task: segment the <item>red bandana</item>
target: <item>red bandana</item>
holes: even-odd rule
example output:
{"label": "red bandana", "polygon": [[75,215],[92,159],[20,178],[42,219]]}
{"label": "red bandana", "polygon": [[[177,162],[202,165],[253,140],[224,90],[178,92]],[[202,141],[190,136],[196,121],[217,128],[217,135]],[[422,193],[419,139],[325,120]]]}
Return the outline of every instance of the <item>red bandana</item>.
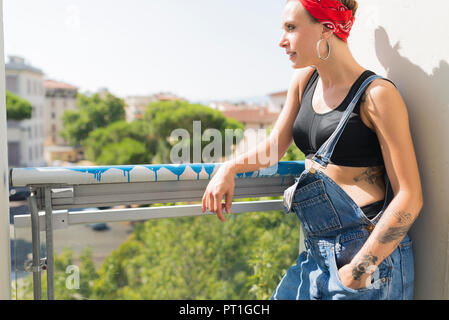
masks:
{"label": "red bandana", "polygon": [[304,7],[314,18],[327,27],[332,30],[339,37],[345,42],[346,42],[355,19],[352,15],[352,10],[350,10],[340,2],[336,0],[299,0]]}

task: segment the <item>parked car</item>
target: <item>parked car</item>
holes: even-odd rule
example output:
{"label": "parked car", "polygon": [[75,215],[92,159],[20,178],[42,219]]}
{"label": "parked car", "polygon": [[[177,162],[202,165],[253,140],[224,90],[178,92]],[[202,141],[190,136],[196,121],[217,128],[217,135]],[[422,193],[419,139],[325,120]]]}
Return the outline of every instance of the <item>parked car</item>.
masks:
{"label": "parked car", "polygon": [[93,229],[93,230],[98,231],[105,231],[110,229],[110,227],[106,224],[108,223],[95,223],[93,224],[92,224],[87,225]]}
{"label": "parked car", "polygon": [[27,199],[30,195],[30,189],[27,187],[10,187],[9,190],[9,200],[12,201],[22,201]]}
{"label": "parked car", "polygon": [[[110,227],[106,224],[108,223],[94,223],[90,224],[87,224],[85,225],[91,228],[95,231],[106,231],[110,229]],[[93,207],[89,208],[76,208],[67,210],[70,212],[77,211],[95,211],[104,208],[110,208],[108,207],[101,207],[99,208]]]}

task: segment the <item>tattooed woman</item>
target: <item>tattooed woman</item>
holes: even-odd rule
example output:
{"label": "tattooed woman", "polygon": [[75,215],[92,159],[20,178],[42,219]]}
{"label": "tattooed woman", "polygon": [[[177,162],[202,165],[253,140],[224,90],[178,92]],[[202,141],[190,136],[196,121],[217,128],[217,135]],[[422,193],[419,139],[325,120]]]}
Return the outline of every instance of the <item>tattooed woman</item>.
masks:
{"label": "tattooed woman", "polygon": [[[359,65],[349,50],[347,40],[355,20],[357,2],[353,0],[288,0],[282,16],[283,33],[279,44],[286,52],[295,70],[289,86],[286,103],[268,139],[253,150],[223,164],[210,182],[203,196],[203,211],[207,209],[216,213],[219,219],[225,221],[222,211],[223,206],[229,214],[234,188],[235,173],[254,171],[273,164],[262,164],[256,154],[276,154],[279,162],[293,141],[306,154],[305,169],[284,194],[284,211],[297,214],[304,232],[306,251],[300,252],[295,265],[289,268],[273,292],[272,299],[412,299],[414,278],[412,242],[407,233],[419,214],[423,204],[420,178],[408,121],[407,107],[394,83]],[[225,204],[221,204],[223,196],[227,199]]]}

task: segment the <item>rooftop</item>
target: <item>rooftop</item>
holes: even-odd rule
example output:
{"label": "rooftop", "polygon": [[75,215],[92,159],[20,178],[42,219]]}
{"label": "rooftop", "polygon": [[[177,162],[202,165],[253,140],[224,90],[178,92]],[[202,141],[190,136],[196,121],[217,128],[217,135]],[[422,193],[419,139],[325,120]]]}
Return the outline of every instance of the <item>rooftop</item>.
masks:
{"label": "rooftop", "polygon": [[25,59],[21,57],[17,56],[9,56],[9,62],[5,63],[5,69],[8,70],[29,71],[40,74],[43,74],[42,70],[39,69],[34,67],[27,63]]}
{"label": "rooftop", "polygon": [[222,110],[223,116],[233,118],[241,122],[250,123],[265,123],[267,124],[274,123],[280,113],[270,111],[267,107],[260,107],[256,108],[252,107],[250,108],[246,107],[234,107],[232,108],[230,107]]}
{"label": "rooftop", "polygon": [[77,90],[78,88],[72,85],[65,83],[53,80],[47,79],[46,81],[45,79],[43,84],[45,89],[64,89]]}
{"label": "rooftop", "polygon": [[282,92],[277,92],[269,94],[270,97],[286,97],[287,95],[287,91],[280,91]]}

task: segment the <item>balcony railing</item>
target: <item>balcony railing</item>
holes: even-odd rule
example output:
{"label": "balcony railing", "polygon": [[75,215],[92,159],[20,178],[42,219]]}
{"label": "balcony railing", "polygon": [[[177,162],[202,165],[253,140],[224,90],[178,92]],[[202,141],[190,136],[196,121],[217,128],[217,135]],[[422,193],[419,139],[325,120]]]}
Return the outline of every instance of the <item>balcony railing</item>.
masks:
{"label": "balcony railing", "polygon": [[[30,215],[19,215],[14,217],[14,228],[31,227],[32,237],[32,253],[33,291],[34,299],[41,299],[41,274],[44,269],[47,273],[47,299],[54,299],[54,279],[53,230],[67,228],[71,225],[93,223],[124,221],[131,221],[204,215],[213,213],[202,213],[201,204],[151,207],[79,211],[68,211],[73,208],[110,207],[137,204],[146,204],[201,201],[208,182],[222,164],[136,165],[122,166],[70,167],[15,168],[10,171],[10,185],[14,187],[27,186],[32,190],[28,200]],[[286,161],[258,171],[237,174],[235,181],[234,199],[253,197],[262,197],[281,196],[286,188],[293,184],[294,180],[304,169],[304,161]],[[282,210],[282,200],[259,200],[255,201],[236,202],[232,203],[232,212],[237,213]],[[40,231],[45,231],[45,258],[40,259]]]}

